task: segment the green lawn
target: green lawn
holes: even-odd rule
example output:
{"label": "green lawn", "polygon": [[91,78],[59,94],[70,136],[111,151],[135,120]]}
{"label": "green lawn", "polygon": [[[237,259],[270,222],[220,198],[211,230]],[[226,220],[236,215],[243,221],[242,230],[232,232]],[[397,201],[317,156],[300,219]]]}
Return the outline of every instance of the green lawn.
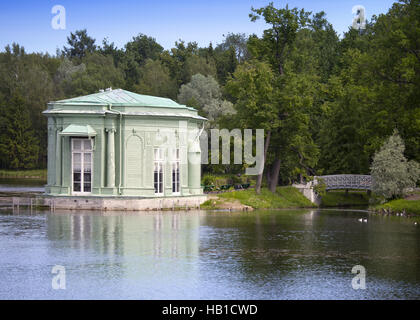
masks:
{"label": "green lawn", "polygon": [[333,207],[356,206],[369,206],[369,197],[366,192],[362,191],[349,191],[346,195],[345,191],[328,191],[322,198],[320,207]]}
{"label": "green lawn", "polygon": [[393,200],[388,202],[384,204],[375,206],[374,209],[378,210],[383,209],[391,209],[394,213],[398,212],[402,212],[404,210],[408,213],[412,214],[416,214],[420,215],[420,200],[416,200],[396,199],[398,200]]}
{"label": "green lawn", "polygon": [[307,199],[294,187],[278,187],[276,193],[272,193],[267,189],[263,188],[260,195],[256,194],[254,189],[249,190],[235,191],[217,194],[219,200],[239,200],[241,204],[253,207],[255,209],[267,209],[271,208],[275,209],[284,208],[311,207],[316,207]]}
{"label": "green lawn", "polygon": [[1,169],[0,172],[0,177],[5,178],[19,178],[19,179],[24,178],[45,179],[46,181],[47,175],[47,169],[43,169],[23,170],[9,170]]}

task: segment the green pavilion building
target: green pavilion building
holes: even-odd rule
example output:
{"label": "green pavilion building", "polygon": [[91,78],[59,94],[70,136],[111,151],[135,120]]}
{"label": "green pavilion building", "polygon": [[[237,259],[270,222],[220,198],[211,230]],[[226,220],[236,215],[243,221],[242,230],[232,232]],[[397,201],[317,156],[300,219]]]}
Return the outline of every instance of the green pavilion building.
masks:
{"label": "green pavilion building", "polygon": [[195,196],[203,194],[200,182],[201,178],[201,158],[199,136],[206,120],[197,114],[197,110],[177,103],[170,99],[137,94],[120,89],[109,88],[98,93],[49,103],[44,115],[48,117],[48,179],[46,187],[46,195],[67,197],[142,198],[163,198]]}

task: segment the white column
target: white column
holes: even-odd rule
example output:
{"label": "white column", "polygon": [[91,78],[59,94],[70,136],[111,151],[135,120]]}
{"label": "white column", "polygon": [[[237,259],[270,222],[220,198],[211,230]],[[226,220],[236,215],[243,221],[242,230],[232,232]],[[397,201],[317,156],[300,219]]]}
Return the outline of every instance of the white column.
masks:
{"label": "white column", "polygon": [[115,187],[115,141],[114,137],[115,129],[111,128],[107,130],[108,137],[107,154],[107,186],[110,187]]}
{"label": "white column", "polygon": [[62,138],[60,134],[60,133],[62,130],[61,128],[57,128],[56,135],[56,158],[55,162],[56,170],[56,179],[55,184],[61,187],[62,183],[62,173],[61,171],[62,167],[61,162],[62,164],[62,148],[61,146]]}

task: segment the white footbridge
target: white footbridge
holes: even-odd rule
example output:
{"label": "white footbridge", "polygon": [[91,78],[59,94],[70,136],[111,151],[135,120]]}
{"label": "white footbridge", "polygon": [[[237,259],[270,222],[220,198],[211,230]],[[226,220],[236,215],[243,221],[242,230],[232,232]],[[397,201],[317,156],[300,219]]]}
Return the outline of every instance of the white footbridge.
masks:
{"label": "white footbridge", "polygon": [[343,174],[338,175],[334,175],[314,176],[315,184],[317,180],[322,179],[326,185],[326,190],[343,189],[372,190],[372,179],[370,175]]}
{"label": "white footbridge", "polygon": [[333,175],[315,176],[313,181],[311,181],[305,184],[293,184],[294,187],[298,188],[300,192],[302,192],[304,196],[312,202],[318,204],[320,203],[321,197],[314,191],[314,187],[318,184],[321,179],[326,185],[326,190],[348,189],[359,190],[365,190],[370,191],[372,188],[372,179],[370,175],[341,174],[339,175]]}

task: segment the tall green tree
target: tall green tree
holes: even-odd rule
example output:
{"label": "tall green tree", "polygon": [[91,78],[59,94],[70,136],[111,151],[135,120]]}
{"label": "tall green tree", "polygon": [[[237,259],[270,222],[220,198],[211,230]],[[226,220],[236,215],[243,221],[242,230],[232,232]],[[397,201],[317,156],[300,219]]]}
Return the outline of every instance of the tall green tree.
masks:
{"label": "tall green tree", "polygon": [[[29,112],[30,122],[36,137],[40,142],[42,146],[46,146],[46,135],[47,131],[46,118],[40,113],[45,109],[46,103],[54,99],[54,87],[53,76],[60,60],[61,59],[44,54],[26,53],[23,47],[14,43],[11,47],[7,46],[4,53],[0,54],[0,96],[3,95],[5,101],[10,101],[16,95],[20,96],[24,101],[24,108]],[[36,166],[46,166],[46,147],[43,147],[38,154],[38,158],[35,163]]]}
{"label": "tall green tree", "polygon": [[233,49],[236,59],[239,64],[250,58],[250,56],[247,43],[248,41],[247,37],[245,33],[228,33],[225,37],[224,41],[216,47],[222,51],[228,51]]}
{"label": "tall green tree", "polygon": [[304,9],[298,10],[297,8],[289,9],[287,4],[285,8],[277,9],[272,2],[265,7],[257,9],[251,8],[252,13],[249,16],[251,21],[255,21],[263,17],[265,22],[271,27],[264,31],[261,39],[254,37],[250,39],[251,43],[251,52],[254,56],[267,58],[270,63],[280,76],[284,73],[284,65],[287,48],[293,46],[298,31],[306,26],[310,20],[309,18],[310,12],[306,12]]}
{"label": "tall green tree", "polygon": [[138,84],[134,88],[137,93],[165,97],[176,99],[177,92],[177,88],[176,81],[170,77],[169,69],[163,65],[160,60],[156,60],[148,59],[144,65],[140,69],[141,78]]}
{"label": "tall green tree", "polygon": [[82,59],[82,64],[86,67],[81,67],[75,72],[71,73],[70,77],[63,81],[62,84],[65,96],[68,97],[84,95],[96,92],[101,89],[104,89],[109,87],[120,88],[124,86],[124,76],[122,71],[114,66],[112,56],[104,56],[98,52],[96,53],[90,54]]}
{"label": "tall green tree", "polygon": [[262,181],[263,177],[265,162],[267,158],[267,152],[270,142],[272,131],[276,130],[279,126],[278,111],[278,106],[275,102],[274,84],[275,80],[275,76],[269,64],[255,60],[252,60],[238,66],[233,75],[228,81],[225,88],[234,99],[234,106],[237,111],[241,127],[248,128],[265,129],[264,151],[262,172],[258,175],[255,190],[258,195],[261,191]]}
{"label": "tall green tree", "polygon": [[132,53],[136,62],[140,65],[146,64],[147,59],[151,59],[154,60],[158,59],[160,55],[163,51],[163,47],[155,41],[156,39],[143,34],[139,34],[130,41],[125,45],[125,49],[126,53]]}
{"label": "tall green tree", "polygon": [[[296,47],[296,39],[310,21],[310,13],[296,8],[291,9],[287,7],[278,9],[271,3],[267,6],[257,9],[252,8],[250,16],[252,22],[262,17],[269,26],[263,33],[261,38],[254,36],[250,37],[248,46],[252,55],[258,59],[268,62],[274,72],[275,80],[273,84],[275,89],[274,103],[276,104],[276,125],[275,129],[268,132],[274,144],[265,146],[271,151],[272,157],[266,162],[269,187],[270,191],[275,192],[282,164],[282,158],[286,157],[286,152],[293,152],[299,156],[301,167],[308,167],[305,162],[310,159],[310,155],[304,155],[305,144],[309,143],[313,146],[312,142],[302,137],[311,138],[307,131],[307,125],[302,126],[297,122],[294,127],[304,130],[290,135],[287,129],[291,119],[308,123],[306,112],[310,112],[308,103],[311,100],[303,99],[302,105],[293,105],[290,101],[300,101],[298,96],[292,97],[288,85],[290,81],[305,82],[305,70],[299,62],[300,56],[292,53]],[[294,144],[294,148],[291,149],[285,146]],[[296,90],[292,90],[295,94],[299,94]]]}
{"label": "tall green tree", "polygon": [[64,46],[63,50],[63,54],[69,58],[77,58],[81,59],[89,53],[93,53],[97,50],[97,46],[95,44],[96,40],[88,35],[86,29],[78,30],[74,33],[70,33],[70,35],[67,39],[68,47]]}
{"label": "tall green tree", "polygon": [[28,111],[25,107],[25,100],[17,94],[15,94],[10,101],[4,102],[2,103],[4,104],[0,110],[0,156],[3,166],[10,169],[28,169],[37,167],[38,162],[39,142],[31,125],[30,116]]}

